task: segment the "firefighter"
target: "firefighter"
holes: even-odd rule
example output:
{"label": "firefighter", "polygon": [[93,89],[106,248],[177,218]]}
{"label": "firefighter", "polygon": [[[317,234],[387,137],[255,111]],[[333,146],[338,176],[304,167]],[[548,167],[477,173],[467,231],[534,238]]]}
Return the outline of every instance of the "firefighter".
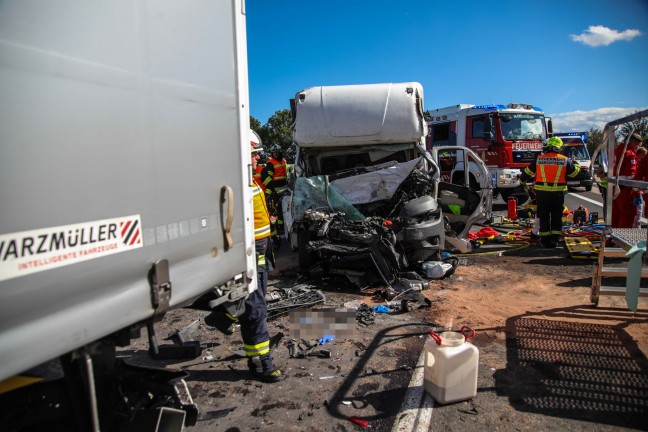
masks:
{"label": "firefighter", "polygon": [[[249,295],[245,301],[244,311],[238,318],[246,356],[248,360],[248,366],[251,374],[263,382],[272,383],[281,381],[285,378],[281,370],[275,367],[270,351],[270,341],[267,323],[267,305],[265,299],[267,293],[268,273],[267,253],[270,234],[270,221],[265,197],[260,185],[256,183],[252,188],[254,211],[254,231],[257,266],[257,289]],[[255,169],[262,150],[260,140],[256,134],[251,131],[250,135],[252,150],[252,168]]]}
{"label": "firefighter", "polygon": [[581,168],[564,155],[559,154],[563,144],[561,138],[553,137],[546,142],[543,154],[539,155],[534,162],[524,169],[520,177],[523,182],[533,178],[535,182],[534,188],[536,193],[537,215],[540,223],[539,232],[541,246],[555,248],[562,234],[562,216],[564,205],[564,194],[567,189],[566,178],[576,178]]}
{"label": "firefighter", "polygon": [[267,200],[271,215],[276,219],[273,229],[273,235],[278,243],[276,236],[283,237],[284,228],[283,223],[283,214],[281,201],[284,194],[287,190],[287,164],[280,147],[278,145],[274,145],[271,150],[271,157],[269,157],[265,166],[261,174],[262,183],[265,188],[264,192]]}

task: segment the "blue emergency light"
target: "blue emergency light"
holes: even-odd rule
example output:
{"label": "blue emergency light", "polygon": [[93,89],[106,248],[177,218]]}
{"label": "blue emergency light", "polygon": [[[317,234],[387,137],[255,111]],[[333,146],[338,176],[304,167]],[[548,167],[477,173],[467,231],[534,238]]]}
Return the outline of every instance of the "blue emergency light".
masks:
{"label": "blue emergency light", "polygon": [[554,136],[561,137],[561,136],[565,136],[580,137],[584,143],[588,142],[587,141],[587,132],[567,132],[565,133],[554,133]]}
{"label": "blue emergency light", "polygon": [[474,109],[481,109],[489,111],[496,111],[510,109],[524,109],[533,110],[538,112],[542,112],[541,108],[525,104],[509,104],[508,106],[502,105],[486,104],[484,105],[478,105],[471,108]]}
{"label": "blue emergency light", "polygon": [[490,104],[486,105],[483,105],[473,106],[472,109],[480,109],[492,111],[503,110],[507,108],[503,105],[497,105]]}

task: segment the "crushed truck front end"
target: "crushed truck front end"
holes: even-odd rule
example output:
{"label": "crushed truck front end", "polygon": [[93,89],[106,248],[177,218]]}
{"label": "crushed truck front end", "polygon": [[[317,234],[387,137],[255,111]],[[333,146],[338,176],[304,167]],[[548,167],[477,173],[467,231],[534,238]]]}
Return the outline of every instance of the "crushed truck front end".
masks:
{"label": "crushed truck front end", "polygon": [[298,148],[295,169],[297,174],[289,207],[291,212],[285,219],[293,223],[287,227],[294,246],[299,252],[301,267],[315,272],[322,271],[345,275],[360,287],[378,283],[393,283],[399,272],[408,267],[410,260],[416,262],[439,257],[445,242],[445,232],[442,212],[437,202],[439,169],[424,147],[424,140],[427,130],[423,115],[423,90],[419,83],[392,83],[388,84],[323,87],[315,87],[298,92],[295,98],[294,141]]}

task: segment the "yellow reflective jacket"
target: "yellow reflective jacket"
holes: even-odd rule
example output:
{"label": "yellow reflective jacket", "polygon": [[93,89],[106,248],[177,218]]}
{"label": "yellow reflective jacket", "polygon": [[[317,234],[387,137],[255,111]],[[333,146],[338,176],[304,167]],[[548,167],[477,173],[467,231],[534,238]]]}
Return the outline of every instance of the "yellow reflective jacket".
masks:
{"label": "yellow reflective jacket", "polygon": [[580,173],[580,167],[572,162],[569,158],[564,155],[554,152],[549,152],[539,155],[534,162],[524,169],[523,174],[523,179],[534,177],[535,183],[534,188],[539,191],[550,191],[555,192],[567,190],[566,178],[575,178]]}
{"label": "yellow reflective jacket", "polygon": [[253,195],[254,217],[254,230],[255,240],[259,240],[270,236],[271,230],[270,221],[265,196],[260,186],[256,182],[252,188]]}

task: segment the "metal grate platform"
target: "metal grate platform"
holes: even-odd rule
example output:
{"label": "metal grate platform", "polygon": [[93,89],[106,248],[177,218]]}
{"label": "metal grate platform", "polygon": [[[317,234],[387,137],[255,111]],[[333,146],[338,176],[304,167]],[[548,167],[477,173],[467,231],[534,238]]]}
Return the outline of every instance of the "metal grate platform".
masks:
{"label": "metal grate platform", "polygon": [[496,375],[498,390],[509,397],[513,405],[520,410],[617,426],[643,429],[648,415],[648,364],[645,357],[630,336],[623,331],[610,325],[560,321],[520,317],[507,323],[507,370],[505,375]]}
{"label": "metal grate platform", "polygon": [[648,236],[648,229],[644,228],[610,228],[610,235],[612,240],[616,243],[620,243],[629,249],[631,247],[635,245],[642,240],[647,240]]}

